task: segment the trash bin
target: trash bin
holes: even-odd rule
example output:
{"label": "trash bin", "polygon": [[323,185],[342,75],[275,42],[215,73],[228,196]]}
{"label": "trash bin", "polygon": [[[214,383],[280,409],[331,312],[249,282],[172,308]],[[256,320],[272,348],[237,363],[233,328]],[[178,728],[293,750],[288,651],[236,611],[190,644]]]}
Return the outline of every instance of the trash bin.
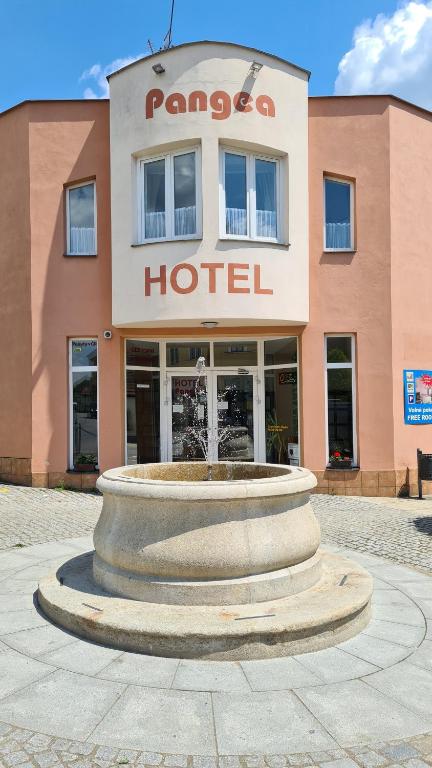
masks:
{"label": "trash bin", "polygon": [[422,486],[422,481],[432,481],[432,454],[428,454],[424,453],[419,449],[417,449],[418,478],[418,491],[419,499],[423,499]]}

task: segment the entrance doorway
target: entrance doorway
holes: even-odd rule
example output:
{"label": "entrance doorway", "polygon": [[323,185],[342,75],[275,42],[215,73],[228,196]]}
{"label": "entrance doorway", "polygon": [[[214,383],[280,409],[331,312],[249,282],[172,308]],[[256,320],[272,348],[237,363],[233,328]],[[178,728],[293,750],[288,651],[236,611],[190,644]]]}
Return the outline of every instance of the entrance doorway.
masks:
{"label": "entrance doorway", "polygon": [[168,460],[175,461],[207,460],[212,461],[256,461],[256,377],[250,373],[235,373],[227,371],[208,371],[201,377],[188,371],[169,373],[168,436]]}
{"label": "entrance doorway", "polygon": [[127,339],[125,346],[125,420],[126,432],[125,461],[129,464],[164,461],[201,460],[266,461],[272,463],[299,464],[298,401],[299,382],[297,336],[263,339],[167,340]]}

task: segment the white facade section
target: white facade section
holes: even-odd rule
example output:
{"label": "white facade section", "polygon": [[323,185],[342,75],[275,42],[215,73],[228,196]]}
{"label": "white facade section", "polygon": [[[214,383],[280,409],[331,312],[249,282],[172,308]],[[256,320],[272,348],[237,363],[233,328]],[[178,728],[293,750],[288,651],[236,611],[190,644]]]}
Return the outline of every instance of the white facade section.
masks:
{"label": "white facade section", "polygon": [[[308,132],[307,73],[274,57],[239,46],[217,43],[200,43],[176,47],[129,66],[110,78],[113,325],[120,327],[197,327],[205,320],[215,320],[222,326],[252,326],[305,324],[309,315],[308,256]],[[142,160],[168,155],[189,148],[199,150],[196,210],[198,235],[143,243],[140,224],[142,192]],[[265,238],[224,237],[221,219],[225,214],[223,190],[221,186],[221,154],[225,148],[277,161],[277,243]],[[166,202],[153,178],[147,194],[153,217],[159,218]],[[263,172],[259,189],[247,190],[249,195],[260,195],[260,206],[265,208],[269,185]],[[243,197],[238,191],[229,206],[240,209]],[[251,67],[254,60],[263,65],[254,78]],[[156,75],[151,66],[160,62],[166,71]],[[173,216],[171,199],[166,210]]]}

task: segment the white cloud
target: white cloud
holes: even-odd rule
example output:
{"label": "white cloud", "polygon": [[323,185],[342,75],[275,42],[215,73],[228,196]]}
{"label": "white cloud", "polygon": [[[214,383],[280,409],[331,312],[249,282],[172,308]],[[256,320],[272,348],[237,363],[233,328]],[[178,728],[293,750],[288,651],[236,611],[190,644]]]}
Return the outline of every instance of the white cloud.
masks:
{"label": "white cloud", "polygon": [[399,7],[392,16],[378,15],[374,20],[368,19],[355,28],[353,35],[353,47],[342,57],[338,68],[339,72],[335,82],[334,93],[338,95],[344,95],[372,93],[390,93],[432,110],[432,0],[424,2],[410,0]]}
{"label": "white cloud", "polygon": [[98,62],[83,72],[79,81],[84,81],[88,80],[93,81],[92,86],[86,87],[83,94],[85,99],[105,98],[109,98],[109,86],[106,77],[113,72],[147,55],[141,52],[140,54],[123,58],[119,58],[104,67]]}

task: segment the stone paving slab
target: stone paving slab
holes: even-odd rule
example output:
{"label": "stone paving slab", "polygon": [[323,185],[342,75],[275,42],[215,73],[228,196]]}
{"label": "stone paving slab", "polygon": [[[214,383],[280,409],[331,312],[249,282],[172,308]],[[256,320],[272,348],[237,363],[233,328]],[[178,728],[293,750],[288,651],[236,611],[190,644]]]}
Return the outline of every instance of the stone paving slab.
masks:
{"label": "stone paving slab", "polygon": [[304,654],[296,658],[301,665],[315,674],[321,681],[326,683],[335,682],[341,682],[366,676],[379,670],[380,668],[343,650],[342,648],[334,647],[317,652],[308,654]]}
{"label": "stone paving slab", "polygon": [[402,661],[414,651],[415,647],[411,649],[393,642],[392,633],[388,639],[376,638],[363,632],[356,636],[340,644],[336,647],[362,660],[379,667],[387,667]]}
{"label": "stone paving slab", "polygon": [[219,754],[252,754],[297,752],[332,749],[338,746],[325,727],[313,715],[308,707],[303,704],[295,694],[289,691],[274,691],[270,692],[256,692],[248,694],[213,693],[215,723]]}
{"label": "stone paving slab", "polygon": [[51,672],[55,671],[55,667],[40,662],[34,659],[15,652],[6,646],[6,650],[0,653],[0,700],[12,693],[46,676]]}
{"label": "stone paving slab", "polygon": [[170,688],[173,682],[179,663],[179,659],[168,659],[141,655],[125,652],[119,652],[117,658],[100,672],[98,677],[119,682],[158,688]]}
{"label": "stone paving slab", "polygon": [[[290,689],[308,685],[319,684],[323,681],[321,678],[300,663],[301,655],[296,658],[292,657],[280,658],[240,662],[251,689],[255,691],[279,690]],[[303,654],[307,656],[310,654]]]}
{"label": "stone paving slab", "polygon": [[239,663],[234,664],[221,661],[210,665],[206,662],[191,660],[181,660],[178,664],[172,683],[172,687],[182,690],[225,691],[246,692],[250,692],[251,688],[251,682],[247,670]]}
{"label": "stone paving slab", "polygon": [[0,720],[13,723],[24,728],[34,729],[50,735],[65,736],[75,739],[85,739],[89,737],[126,688],[123,685],[101,680],[95,686],[93,678],[60,670],[47,673],[44,677],[9,695],[0,700]]}
{"label": "stone paving slab", "polygon": [[421,667],[427,670],[432,671],[432,642],[426,639],[422,643],[409,658],[409,662],[414,665]]}
{"label": "stone paving slab", "polygon": [[431,698],[432,686],[432,671],[428,671],[412,664],[407,660],[391,668],[383,670],[369,676],[366,683],[407,707],[412,711],[425,718],[425,722],[432,718]]}
{"label": "stone paving slab", "polygon": [[91,739],[98,743],[135,749],[145,748],[149,751],[162,751],[185,754],[216,755],[211,697],[210,693],[193,691],[188,692],[145,688],[130,686],[102,720],[92,733]]}
{"label": "stone paving slab", "polygon": [[[412,736],[421,734],[432,729],[432,710],[428,718],[413,712],[407,707],[394,701],[362,680],[352,680],[344,682],[301,689],[296,692],[302,701],[338,742],[341,746],[353,746],[360,743],[369,744],[379,740],[389,740],[404,736]],[[428,695],[432,695],[432,687]]]}
{"label": "stone paving slab", "polygon": [[56,649],[44,653],[39,657],[41,661],[69,671],[92,676],[96,675],[104,670],[108,669],[110,664],[121,655],[121,651],[114,649],[106,648],[88,643],[84,644],[78,640]]}
{"label": "stone paving slab", "polygon": [[364,635],[369,635],[376,638],[385,640],[391,636],[392,642],[409,648],[418,645],[424,637],[424,625],[416,626],[410,626],[403,623],[396,624],[394,621],[390,622],[384,620],[372,619],[364,631]]}

